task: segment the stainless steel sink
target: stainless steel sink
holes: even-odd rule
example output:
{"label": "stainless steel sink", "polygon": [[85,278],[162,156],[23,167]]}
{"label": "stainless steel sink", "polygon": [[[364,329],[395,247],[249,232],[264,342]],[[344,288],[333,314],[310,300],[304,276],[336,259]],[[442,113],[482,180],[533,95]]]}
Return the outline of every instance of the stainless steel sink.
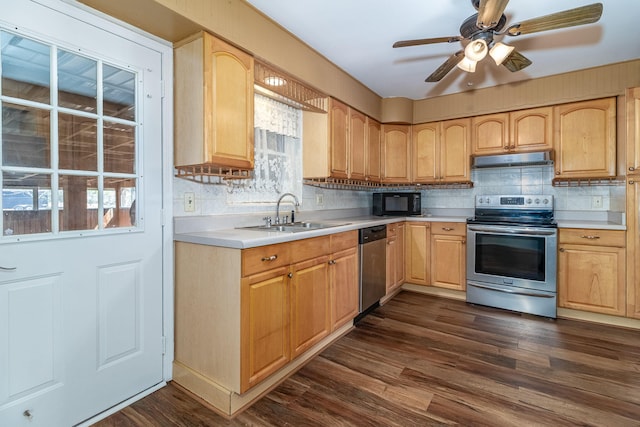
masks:
{"label": "stainless steel sink", "polygon": [[334,223],[312,222],[297,222],[293,223],[271,225],[269,228],[265,225],[241,227],[237,227],[240,229],[257,231],[276,232],[286,232],[293,233],[321,229],[330,228],[350,224],[348,223]]}

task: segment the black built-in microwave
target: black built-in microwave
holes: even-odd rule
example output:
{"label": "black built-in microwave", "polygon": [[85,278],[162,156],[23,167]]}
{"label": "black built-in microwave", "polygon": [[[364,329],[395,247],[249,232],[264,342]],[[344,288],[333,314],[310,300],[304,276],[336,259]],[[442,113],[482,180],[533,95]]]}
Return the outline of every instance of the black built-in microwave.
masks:
{"label": "black built-in microwave", "polygon": [[418,192],[380,192],[378,193],[373,193],[373,215],[381,216],[385,215],[394,216],[404,216],[421,215],[421,194]]}

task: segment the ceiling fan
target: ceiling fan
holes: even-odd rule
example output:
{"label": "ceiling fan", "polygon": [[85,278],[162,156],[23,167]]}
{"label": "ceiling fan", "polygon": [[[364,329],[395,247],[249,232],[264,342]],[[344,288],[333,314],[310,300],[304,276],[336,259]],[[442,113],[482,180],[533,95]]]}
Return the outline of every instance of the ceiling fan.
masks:
{"label": "ceiling fan", "polygon": [[451,43],[465,40],[469,41],[464,49],[453,54],[424,81],[429,82],[438,82],[456,66],[468,72],[474,72],[477,62],[483,59],[487,54],[493,58],[497,65],[503,65],[512,72],[520,71],[533,63],[514,48],[503,43],[494,41],[494,36],[515,36],[593,23],[598,21],[602,14],[603,7],[602,3],[596,3],[527,20],[505,27],[507,19],[504,13],[509,0],[471,0],[472,5],[478,12],[465,20],[460,27],[460,36],[444,37],[399,41],[393,44],[393,48],[440,43]]}

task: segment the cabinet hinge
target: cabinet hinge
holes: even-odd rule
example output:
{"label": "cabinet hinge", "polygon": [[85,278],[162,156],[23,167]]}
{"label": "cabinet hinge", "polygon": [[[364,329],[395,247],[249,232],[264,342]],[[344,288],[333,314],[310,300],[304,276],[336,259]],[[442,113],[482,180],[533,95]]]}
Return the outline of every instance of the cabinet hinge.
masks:
{"label": "cabinet hinge", "polygon": [[166,338],[167,337],[163,336],[161,338],[162,354],[165,355],[166,353]]}

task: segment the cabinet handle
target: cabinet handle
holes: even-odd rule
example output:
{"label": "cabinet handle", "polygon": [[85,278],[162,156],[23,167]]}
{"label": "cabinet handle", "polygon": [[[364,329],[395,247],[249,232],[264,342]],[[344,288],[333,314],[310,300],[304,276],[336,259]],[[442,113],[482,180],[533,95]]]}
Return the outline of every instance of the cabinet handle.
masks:
{"label": "cabinet handle", "polygon": [[292,278],[293,276],[293,275],[290,271],[287,275],[288,278]]}
{"label": "cabinet handle", "polygon": [[601,238],[599,237],[601,236],[588,235],[582,235],[581,238],[593,240]]}
{"label": "cabinet handle", "polygon": [[635,181],[633,180],[629,180],[629,185],[631,185],[635,184]]}
{"label": "cabinet handle", "polygon": [[503,149],[506,151],[508,151],[510,147],[507,145],[508,146],[504,146]]}
{"label": "cabinet handle", "polygon": [[264,262],[268,262],[276,260],[278,256],[277,257],[277,253],[276,255],[272,255],[268,257],[263,257],[261,260]]}
{"label": "cabinet handle", "polygon": [[387,245],[391,245],[391,244],[395,243],[395,240],[388,240],[387,243]]}
{"label": "cabinet handle", "polygon": [[16,271],[17,269],[17,267],[8,267],[0,266],[0,271]]}
{"label": "cabinet handle", "polygon": [[448,227],[443,227],[442,230],[445,231],[452,231],[455,229]]}
{"label": "cabinet handle", "polygon": [[560,171],[556,170],[555,174],[558,175],[560,175]]}
{"label": "cabinet handle", "polygon": [[633,167],[629,167],[628,170],[630,171],[634,171],[636,168],[632,166]]}
{"label": "cabinet handle", "polygon": [[565,249],[563,248],[559,248],[559,252],[565,252]]}
{"label": "cabinet handle", "polygon": [[334,260],[329,260],[328,263],[330,265],[335,265],[336,263],[336,261]]}

